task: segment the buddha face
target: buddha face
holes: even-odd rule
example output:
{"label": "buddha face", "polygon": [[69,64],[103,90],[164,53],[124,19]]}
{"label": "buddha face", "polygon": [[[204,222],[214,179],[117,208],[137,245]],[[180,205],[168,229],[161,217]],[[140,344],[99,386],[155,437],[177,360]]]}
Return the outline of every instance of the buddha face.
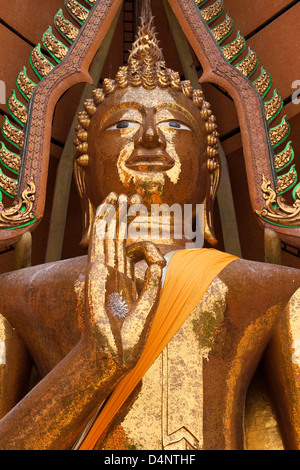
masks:
{"label": "buddha face", "polygon": [[87,195],[95,209],[111,191],[125,195],[141,194],[145,205],[167,203],[194,204],[203,202],[209,182],[206,161],[207,137],[200,112],[190,99],[171,89],[156,88],[152,90],[131,86],[113,92],[96,111],[91,120],[88,138],[89,163],[86,172],[86,185]]}

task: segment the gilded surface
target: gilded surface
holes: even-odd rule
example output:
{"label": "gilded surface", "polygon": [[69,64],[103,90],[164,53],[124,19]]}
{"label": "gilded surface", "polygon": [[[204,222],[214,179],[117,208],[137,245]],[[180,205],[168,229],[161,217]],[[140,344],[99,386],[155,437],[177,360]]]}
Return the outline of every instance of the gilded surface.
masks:
{"label": "gilded surface", "polygon": [[29,100],[31,96],[36,85],[36,84],[31,81],[28,77],[26,73],[26,69],[24,69],[18,74],[17,79],[17,84],[19,88],[22,92],[27,98]]}
{"label": "gilded surface", "polygon": [[227,14],[225,20],[220,24],[212,29],[211,31],[216,41],[220,42],[232,31],[234,26],[232,18]]}
{"label": "gilded surface", "polygon": [[245,446],[247,450],[284,450],[284,448],[273,403],[272,403],[263,372],[260,370],[255,376],[249,388],[246,404],[245,415]]}
{"label": "gilded surface", "polygon": [[292,225],[299,224],[300,220],[300,211],[299,194],[297,194],[297,198],[293,205],[291,206],[287,204],[282,197],[277,195],[273,189],[270,181],[268,181],[263,175],[263,182],[261,187],[263,192],[266,203],[266,208],[260,211],[259,210],[259,215],[272,222],[277,223],[281,223],[287,225]]}
{"label": "gilded surface", "polygon": [[255,52],[250,49],[248,54],[240,63],[236,65],[236,68],[247,77],[253,73],[256,68],[258,64],[258,58]]}
{"label": "gilded surface", "polygon": [[254,82],[254,84],[258,91],[261,96],[263,96],[269,89],[271,85],[271,78],[267,71],[263,68],[262,67],[262,72],[260,76]]}
{"label": "gilded surface", "polygon": [[280,152],[275,155],[275,169],[278,171],[282,168],[288,163],[291,162],[294,156],[293,147],[292,149],[291,142],[289,142],[284,150]]}
{"label": "gilded surface", "polygon": [[15,144],[16,144],[16,146],[20,148],[23,147],[24,143],[24,135],[23,131],[22,131],[11,124],[7,116],[6,115],[2,125],[2,130],[9,141]]}
{"label": "gilded surface", "polygon": [[69,10],[75,18],[82,22],[86,21],[87,17],[88,17],[89,11],[86,9],[76,1],[74,0],[67,0],[66,3],[66,5]]}
{"label": "gilded surface", "polygon": [[61,34],[67,38],[70,42],[74,42],[79,32],[79,29],[64,18],[62,14],[57,14],[55,20],[56,18],[56,25]]}
{"label": "gilded surface", "polygon": [[11,169],[16,172],[19,172],[21,164],[21,158],[16,154],[7,150],[7,149],[3,143],[1,143],[0,150],[0,158],[3,163]]}
{"label": "gilded surface", "polygon": [[[241,35],[239,31],[236,40],[220,47],[224,55],[229,63],[233,63],[241,53],[246,45],[246,41]],[[263,102],[265,114],[268,124],[277,117],[282,110],[283,106],[283,99],[275,89],[272,97],[268,102]],[[248,78],[253,74],[257,67],[259,62],[258,56],[249,48],[248,55],[242,59],[239,63],[235,63],[234,66],[238,71]],[[289,131],[289,125],[284,116],[280,125],[270,129],[269,136],[270,142],[273,147],[277,147],[288,137]],[[277,181],[273,184],[278,187],[277,193],[281,194],[293,189],[297,182],[297,174],[292,167],[286,175],[276,177]],[[272,79],[269,73],[262,67],[260,76],[253,81],[254,85],[263,99],[272,86]],[[216,38],[222,41],[222,30],[224,30],[224,37],[226,37],[226,23],[230,29],[228,13],[225,20],[217,26],[213,26],[210,31]],[[275,158],[275,169],[277,170],[285,166],[289,165],[290,161],[285,159],[287,152],[279,156],[285,161],[282,165],[278,167],[278,158],[276,163],[276,155]],[[251,154],[252,162],[260,160],[254,157],[253,153],[256,143],[251,146]],[[255,175],[266,174],[267,170],[259,171],[259,168],[255,168]],[[177,0],[181,5],[186,9],[185,0]],[[205,56],[208,57],[207,40],[206,38],[205,49]],[[238,86],[235,80],[235,89],[243,89],[243,85]],[[293,191],[291,195],[294,199],[298,191]],[[255,207],[259,198],[253,197]],[[217,6],[216,2],[205,10]],[[270,160],[272,165],[272,155],[269,151]],[[196,3],[201,9],[201,1]],[[270,169],[268,169],[269,179],[271,179]],[[259,214],[261,212],[257,209],[255,213]],[[232,28],[230,32],[232,32],[234,27],[232,22]],[[204,39],[199,36],[200,42]],[[190,19],[190,25],[194,21]],[[207,3],[203,1],[202,6]],[[279,221],[276,225],[281,225]],[[296,232],[294,239],[297,238]],[[213,68],[217,66],[214,63]],[[189,13],[190,18],[192,13]],[[294,174],[294,180],[292,180]]]}
{"label": "gilded surface", "polygon": [[264,104],[265,108],[265,112],[267,120],[271,120],[273,118],[278,114],[281,109],[283,104],[281,96],[280,96],[276,90],[275,89],[273,98],[269,101]]}
{"label": "gilded surface", "polygon": [[48,75],[52,70],[54,66],[54,65],[49,62],[43,55],[40,50],[40,46],[36,46],[33,50],[31,54],[31,61],[33,66],[41,77],[44,77]]}
{"label": "gilded surface", "polygon": [[281,141],[283,141],[288,134],[290,129],[285,117],[284,117],[281,123],[277,126],[271,129],[269,133],[271,142],[273,146],[274,146],[278,145]]}
{"label": "gilded surface", "polygon": [[239,32],[236,39],[234,41],[223,47],[222,46],[222,51],[226,59],[230,62],[242,52],[245,47],[245,40],[243,36]]}
{"label": "gilded surface", "polygon": [[0,185],[3,190],[12,196],[14,196],[17,194],[18,182],[17,180],[10,177],[4,174],[0,168]]}
{"label": "gilded surface", "polygon": [[27,120],[27,108],[18,100],[17,99],[14,91],[13,91],[8,100],[8,106],[12,114],[14,115],[17,120],[21,122],[24,126]]}
{"label": "gilded surface", "polygon": [[130,441],[139,449],[155,450],[159,449],[170,450],[200,450],[203,446],[203,360],[207,360],[209,352],[214,343],[215,335],[219,325],[224,319],[224,313],[226,306],[225,299],[227,288],[217,277],[199,304],[143,378],[142,387],[124,420],[120,423]]}
{"label": "gilded surface", "polygon": [[224,2],[221,0],[216,0],[215,3],[201,10],[200,9],[201,14],[205,21],[210,22],[222,12],[224,8]]}
{"label": "gilded surface", "polygon": [[50,29],[49,28],[44,35],[43,40],[45,46],[56,58],[56,59],[60,61],[63,60],[66,55],[68,51],[68,48],[54,37]]}
{"label": "gilded surface", "polygon": [[[96,90],[80,115],[76,145],[80,154],[75,162],[75,173],[85,218],[84,237],[90,247],[86,256],[0,276],[1,311],[21,334],[43,380],[0,421],[0,449],[70,449],[104,401],[128,372],[132,371],[145,346],[159,298],[164,253],[185,247],[186,240],[177,241],[174,235],[158,247],[144,240],[128,247],[115,226],[114,213],[123,220],[125,203],[130,208],[136,204],[159,202],[187,204],[204,203],[206,216],[205,239],[208,244],[214,242],[212,221],[213,203],[219,180],[218,137],[214,116],[202,93],[192,89],[190,82],[181,82],[177,74],[165,68],[149,24],[149,36],[138,40],[128,68],[121,67],[115,79],[104,80],[102,91]],[[106,441],[114,449],[116,432],[125,448],[182,449],[243,449],[244,400],[249,382],[267,345],[277,332],[280,340],[290,340],[290,334],[298,335],[298,329],[277,328],[279,317],[288,322],[288,314],[298,325],[298,302],[293,298],[289,315],[284,308],[299,285],[300,278],[297,270],[241,260],[237,260],[220,273],[196,308],[143,379],[141,391],[138,387],[118,417],[113,415],[109,425],[118,424]],[[289,341],[283,341],[286,348],[281,355],[275,343],[271,364],[281,367],[280,378],[288,384],[281,388],[291,393],[291,400],[278,400],[279,405],[292,403],[287,415],[292,416],[291,409],[299,402],[294,374],[299,372],[289,358],[297,356]],[[33,217],[32,209],[36,189],[33,181],[29,180],[29,186],[10,211],[0,211],[1,226],[11,228],[11,220],[21,224]],[[257,120],[252,118],[258,111],[257,104],[254,99],[246,103],[250,133],[255,134]],[[298,421],[286,429],[295,431],[294,449],[300,446]],[[134,266],[144,262],[146,275],[136,278]],[[45,106],[47,93],[38,95],[37,105]],[[36,126],[39,117],[38,113],[32,117]],[[263,146],[261,133],[256,143]],[[107,3],[101,3],[103,17]],[[35,169],[37,160],[27,164]],[[16,296],[7,295],[13,288]],[[265,181],[266,192],[271,183]],[[53,82],[44,80],[50,88]],[[34,147],[39,150],[40,139]],[[288,369],[288,380],[283,373]]]}
{"label": "gilded surface", "polygon": [[289,172],[284,175],[278,177],[277,180],[277,185],[276,190],[277,194],[279,194],[285,191],[289,188],[296,182],[297,178],[297,177],[294,166],[289,171]]}
{"label": "gilded surface", "polygon": [[32,222],[34,218],[34,215],[32,211],[35,194],[35,184],[31,181],[20,197],[18,195],[15,199],[15,202],[13,206],[5,209],[3,205],[0,201],[0,228],[13,228],[19,226],[23,224]]}

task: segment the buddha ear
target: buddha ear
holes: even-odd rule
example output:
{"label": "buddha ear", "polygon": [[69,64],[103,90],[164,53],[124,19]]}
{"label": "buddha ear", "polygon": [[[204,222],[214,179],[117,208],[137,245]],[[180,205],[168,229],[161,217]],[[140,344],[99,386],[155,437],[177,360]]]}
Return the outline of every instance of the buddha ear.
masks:
{"label": "buddha ear", "polygon": [[74,161],[74,174],[77,187],[80,198],[81,205],[82,211],[82,220],[83,226],[82,239],[80,243],[82,247],[86,248],[88,247],[91,229],[95,214],[95,210],[90,200],[87,195],[86,188],[86,180],[85,176],[86,172],[86,164],[82,164],[80,157]]}
{"label": "buddha ear", "polygon": [[212,159],[208,158],[207,162],[209,185],[208,183],[209,193],[206,197],[204,201],[204,240],[211,246],[217,246],[218,242],[215,236],[213,222],[213,207],[219,183],[220,177],[220,164],[219,159]]}

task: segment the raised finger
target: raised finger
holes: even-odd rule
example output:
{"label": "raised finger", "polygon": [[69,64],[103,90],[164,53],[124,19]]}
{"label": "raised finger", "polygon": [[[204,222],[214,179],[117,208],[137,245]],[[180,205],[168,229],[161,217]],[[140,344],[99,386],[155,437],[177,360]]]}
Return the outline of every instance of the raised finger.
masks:
{"label": "raised finger", "polygon": [[116,245],[116,266],[119,272],[126,274],[126,255],[125,248],[127,236],[127,219],[128,201],[128,197],[123,194],[119,196],[117,214],[117,222]]}
{"label": "raised finger", "polygon": [[117,197],[114,193],[110,193],[110,194],[104,201],[97,209],[93,223],[89,245],[89,261],[93,261],[97,260],[101,262],[105,263],[105,246],[104,242],[106,237],[107,228],[107,224],[106,220],[109,216],[109,213],[114,207],[116,203]]}

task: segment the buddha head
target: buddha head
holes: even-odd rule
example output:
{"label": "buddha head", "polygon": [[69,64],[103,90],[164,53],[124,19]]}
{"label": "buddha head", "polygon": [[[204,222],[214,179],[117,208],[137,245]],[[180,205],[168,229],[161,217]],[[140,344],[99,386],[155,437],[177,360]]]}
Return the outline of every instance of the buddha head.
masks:
{"label": "buddha head", "polygon": [[139,194],[148,208],[153,204],[204,204],[205,212],[205,241],[210,245],[216,245],[213,229],[212,216],[213,203],[218,185],[220,168],[217,148],[218,140],[217,126],[209,103],[205,100],[201,90],[193,88],[190,81],[181,81],[178,73],[167,68],[152,23],[152,18],[143,18],[138,34],[129,57],[127,66],[120,67],[114,79],[105,79],[101,88],[94,89],[92,97],[84,103],[85,110],[79,113],[76,139],[77,153],[75,160],[75,177],[81,200],[84,218],[83,222],[84,230],[82,245],[87,247],[91,225],[96,209],[110,192],[129,195]]}

